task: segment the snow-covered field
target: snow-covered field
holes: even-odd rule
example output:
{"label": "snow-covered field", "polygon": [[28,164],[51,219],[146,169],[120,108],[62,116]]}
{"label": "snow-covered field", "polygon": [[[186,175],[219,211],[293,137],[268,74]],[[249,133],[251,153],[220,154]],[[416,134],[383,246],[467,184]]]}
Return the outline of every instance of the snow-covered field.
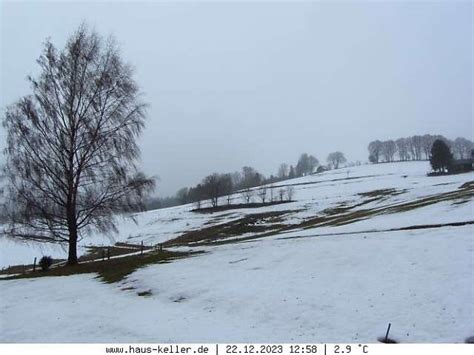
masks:
{"label": "snow-covered field", "polygon": [[[112,244],[116,241],[151,244],[162,243],[191,231],[239,220],[245,216],[285,210],[278,223],[289,227],[266,237],[214,245],[194,244],[192,248],[206,253],[165,264],[154,264],[138,270],[116,283],[104,284],[92,274],[20,280],[0,281],[0,342],[372,342],[384,334],[388,323],[392,324],[391,337],[401,342],[462,342],[474,333],[473,224],[454,226],[448,224],[473,221],[473,195],[466,183],[474,180],[474,173],[427,178],[428,162],[407,162],[346,168],[283,182],[279,185],[293,184],[296,202],[259,208],[229,210],[211,214],[194,213],[189,205],[137,214],[134,222],[128,219],[122,220],[114,242],[98,234],[82,241],[81,253],[87,244]],[[65,258],[66,252],[59,246],[24,245],[0,239],[0,267],[21,263],[31,263],[33,258],[45,254]],[[343,223],[314,218],[328,216],[328,210],[342,207],[349,208],[342,214],[350,218]],[[390,193],[365,194],[391,188]],[[137,294],[146,291],[150,294],[146,298]],[[425,225],[423,229],[401,229]],[[259,237],[247,232],[244,237]],[[263,219],[263,225],[272,223]]]}

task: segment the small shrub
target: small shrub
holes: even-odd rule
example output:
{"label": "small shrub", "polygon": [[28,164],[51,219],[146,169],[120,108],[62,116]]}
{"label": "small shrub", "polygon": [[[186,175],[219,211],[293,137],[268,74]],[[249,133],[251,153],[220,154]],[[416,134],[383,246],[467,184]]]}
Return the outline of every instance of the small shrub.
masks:
{"label": "small shrub", "polygon": [[151,296],[152,295],[152,291],[150,290],[146,290],[148,291],[138,292],[137,294],[138,296],[147,297]]}
{"label": "small shrub", "polygon": [[51,266],[53,262],[53,261],[52,257],[48,256],[44,256],[40,259],[39,264],[39,265],[43,271],[48,271]]}

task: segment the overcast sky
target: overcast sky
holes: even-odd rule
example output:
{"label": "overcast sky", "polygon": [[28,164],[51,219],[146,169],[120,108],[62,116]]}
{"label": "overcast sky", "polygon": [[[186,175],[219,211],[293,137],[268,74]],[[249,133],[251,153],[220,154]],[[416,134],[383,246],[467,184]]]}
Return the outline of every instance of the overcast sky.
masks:
{"label": "overcast sky", "polygon": [[[113,34],[121,46],[123,57],[135,67],[137,80],[149,105],[147,128],[140,139],[142,150],[142,166],[146,173],[161,176],[157,192],[161,195],[173,194],[180,187],[193,185],[207,173],[239,170],[244,165],[253,166],[265,174],[275,173],[280,162],[295,163],[300,153],[307,152],[324,161],[330,151],[342,150],[350,161],[367,160],[367,144],[373,139],[387,139],[424,133],[443,134],[449,138],[473,136],[472,2],[309,2],[171,3],[149,2],[1,2],[1,82],[0,105],[3,114],[5,106],[30,92],[25,76],[37,73],[36,59],[47,36],[60,47],[81,22],[85,21],[103,35]],[[5,130],[0,127],[0,142],[4,140]]]}

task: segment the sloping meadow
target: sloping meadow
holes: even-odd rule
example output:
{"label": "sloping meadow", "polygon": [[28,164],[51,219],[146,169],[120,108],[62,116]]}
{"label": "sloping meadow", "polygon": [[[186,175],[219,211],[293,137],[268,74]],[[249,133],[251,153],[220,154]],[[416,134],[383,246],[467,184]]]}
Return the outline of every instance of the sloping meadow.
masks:
{"label": "sloping meadow", "polygon": [[[392,323],[391,338],[399,342],[462,342],[474,333],[472,326],[473,190],[474,173],[433,177],[426,177],[428,162],[409,162],[345,168],[282,182],[272,187],[278,189],[290,185],[295,189],[294,202],[258,206],[256,200],[251,208],[225,209],[209,213],[193,212],[194,206],[188,205],[136,214],[133,221],[124,218],[114,239],[96,235],[82,241],[83,262],[74,273],[59,267],[47,273],[26,271],[15,279],[0,281],[1,341],[102,342],[207,342],[374,342],[385,333],[388,322]],[[40,246],[32,243],[25,245],[1,240],[0,258],[4,267],[16,260],[18,264],[29,264],[33,256],[42,256]],[[54,255],[59,261],[66,253],[60,247]],[[39,329],[45,326],[50,330],[47,340]]]}

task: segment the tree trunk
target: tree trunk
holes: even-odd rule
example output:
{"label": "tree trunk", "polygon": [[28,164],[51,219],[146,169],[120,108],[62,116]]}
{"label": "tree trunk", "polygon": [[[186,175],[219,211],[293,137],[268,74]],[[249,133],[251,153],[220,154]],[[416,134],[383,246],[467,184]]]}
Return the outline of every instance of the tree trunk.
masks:
{"label": "tree trunk", "polygon": [[67,265],[71,266],[78,264],[77,255],[77,242],[78,238],[77,223],[75,216],[75,208],[70,208],[68,212],[68,221],[69,243],[69,247]]}
{"label": "tree trunk", "polygon": [[74,237],[70,235],[69,240],[69,247],[67,265],[70,266],[76,265],[78,264],[77,255],[77,233],[75,237]]}

